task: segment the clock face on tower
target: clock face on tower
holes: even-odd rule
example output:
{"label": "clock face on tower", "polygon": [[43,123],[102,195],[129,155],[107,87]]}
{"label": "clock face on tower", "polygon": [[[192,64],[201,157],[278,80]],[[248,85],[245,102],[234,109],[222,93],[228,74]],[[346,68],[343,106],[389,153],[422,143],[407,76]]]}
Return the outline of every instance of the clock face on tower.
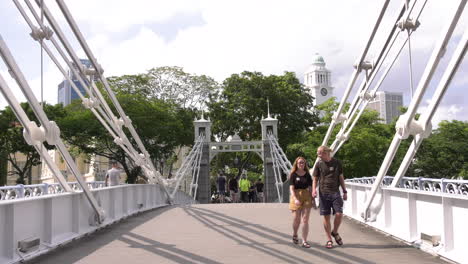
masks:
{"label": "clock face on tower", "polygon": [[322,96],[326,96],[328,92],[326,88],[322,88],[320,91],[320,92]]}

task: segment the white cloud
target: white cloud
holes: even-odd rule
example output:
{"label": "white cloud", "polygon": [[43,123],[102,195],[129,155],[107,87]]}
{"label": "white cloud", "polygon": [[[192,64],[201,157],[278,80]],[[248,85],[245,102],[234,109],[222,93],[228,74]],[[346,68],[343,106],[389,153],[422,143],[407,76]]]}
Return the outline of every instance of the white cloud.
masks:
{"label": "white cloud", "polygon": [[[198,11],[199,1],[191,0],[175,0],[171,1],[155,0],[135,0],[131,1],[123,0],[101,1],[86,0],[79,1],[69,1],[66,3],[74,18],[80,22],[85,21],[93,26],[92,31],[96,33],[104,32],[111,33],[115,33],[123,31],[132,25],[141,25],[147,23],[151,23],[164,21],[179,13],[192,13]],[[57,6],[52,8],[58,10]],[[64,19],[60,17],[62,21]]]}
{"label": "white cloud", "polygon": [[[317,51],[325,58],[328,68],[332,70],[333,82],[336,97],[341,97],[348,83],[353,70],[352,66],[362,51],[380,10],[383,1],[360,0],[356,1],[273,1],[173,1],[135,0],[99,1],[84,0],[80,1],[68,1],[67,5],[84,33],[93,52],[100,64],[104,67],[106,76],[139,73],[153,67],[172,65],[182,66],[188,72],[209,75],[220,81],[232,74],[245,70],[258,71],[268,74],[280,74],[285,70],[297,72],[299,78],[311,62],[313,56]],[[412,44],[419,67],[424,67],[438,36],[453,11],[457,1],[430,1],[420,19],[421,25],[413,35]],[[175,38],[168,41],[161,35],[152,30],[151,24],[170,20],[179,14],[199,14],[204,23],[178,29]],[[57,85],[64,78],[47,66],[45,76],[47,91],[45,96],[47,101],[56,102]],[[376,43],[382,43],[396,11],[401,5],[401,1],[393,1],[388,8],[391,14],[384,17],[384,23],[376,38]],[[395,69],[397,78],[404,80],[408,77],[407,65],[399,61]],[[464,72],[458,74],[459,78],[454,81],[454,85],[466,84],[466,66]],[[27,74],[36,88],[39,79],[38,64],[34,74]],[[63,25],[64,21],[54,3],[50,1],[52,9]],[[457,28],[458,36],[468,20],[462,16],[462,25]],[[372,59],[377,52],[375,47],[370,48],[368,59]],[[467,107],[460,105],[462,113],[467,111]],[[28,34],[27,30],[16,34]],[[390,86],[386,90],[397,89]],[[14,52],[21,55],[21,50]],[[423,70],[416,70],[420,75]]]}
{"label": "white cloud", "polygon": [[[453,105],[447,105],[441,104],[437,109],[432,119],[432,123],[433,129],[436,129],[441,121],[446,120],[450,121],[455,120],[467,120],[467,117],[463,115],[468,111],[468,109],[464,106],[452,104]],[[428,110],[428,106],[430,102],[430,100],[426,100],[425,104],[421,107],[420,107],[418,112],[422,114],[426,113]]]}

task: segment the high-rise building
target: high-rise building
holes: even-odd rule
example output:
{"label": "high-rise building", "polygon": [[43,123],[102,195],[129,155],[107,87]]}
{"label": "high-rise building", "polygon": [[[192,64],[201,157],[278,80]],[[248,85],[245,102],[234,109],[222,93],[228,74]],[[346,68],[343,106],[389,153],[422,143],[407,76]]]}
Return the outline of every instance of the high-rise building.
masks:
{"label": "high-rise building", "polygon": [[313,60],[312,64],[307,70],[304,74],[304,82],[305,86],[311,90],[311,94],[314,98],[314,106],[321,104],[333,96],[333,91],[334,87],[331,86],[331,72],[325,67],[325,63],[323,57],[316,53]]}
{"label": "high-rise building", "polygon": [[376,93],[376,97],[372,100],[368,104],[367,108],[375,110],[380,113],[378,114],[382,120],[382,122],[388,124],[392,122],[394,118],[399,116],[401,113],[399,108],[403,105],[403,97],[402,93],[394,92],[380,91]]}
{"label": "high-rise building", "polygon": [[[63,80],[58,86],[58,103],[62,103],[65,106],[69,104],[74,100],[79,98],[78,94],[76,93],[71,84],[68,80]],[[76,76],[74,76],[71,70],[69,70],[68,75],[74,84],[76,85],[83,95],[87,95],[83,87],[79,81],[78,80]],[[91,63],[89,60],[85,59],[80,59],[81,63],[87,68],[91,68]]]}

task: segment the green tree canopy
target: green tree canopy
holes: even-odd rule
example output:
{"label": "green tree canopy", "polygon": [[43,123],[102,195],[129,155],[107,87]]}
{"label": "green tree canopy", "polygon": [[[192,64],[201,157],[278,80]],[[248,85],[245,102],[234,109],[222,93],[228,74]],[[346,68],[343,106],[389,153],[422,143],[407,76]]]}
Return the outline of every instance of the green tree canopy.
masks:
{"label": "green tree canopy", "polygon": [[223,90],[218,94],[211,96],[208,106],[213,124],[212,132],[221,140],[225,140],[236,132],[239,132],[240,137],[244,140],[256,140],[261,139],[261,127],[260,120],[267,115],[267,100],[269,100],[270,109],[270,113],[279,119],[278,130],[280,143],[283,147],[290,143],[295,142],[301,137],[302,133],[314,126],[318,120],[317,116],[309,110],[312,109],[312,97],[309,92],[300,82],[293,72],[287,72],[279,76],[275,75],[265,76],[258,72],[251,72],[245,71],[240,74],[233,74],[223,82]]}
{"label": "green tree canopy", "polygon": [[107,78],[114,87],[118,87],[119,91],[123,93],[132,94],[154,99],[160,99],[164,101],[170,101],[185,109],[204,108],[210,94],[216,92],[219,88],[219,84],[212,78],[205,75],[199,75],[187,73],[180,67],[172,67],[165,66],[150,69],[147,73],[132,75],[125,75],[117,77],[113,77]]}
{"label": "green tree canopy", "polygon": [[[5,109],[0,111],[0,148],[2,149],[3,155],[11,165],[12,169],[7,171],[7,175],[18,175],[16,182],[22,184],[32,184],[31,173],[32,167],[41,164],[40,156],[35,149],[35,148],[27,144],[23,136],[23,128],[16,117],[11,107],[7,106]],[[65,113],[61,105],[52,105],[44,104],[43,108],[50,120],[55,120],[63,117]],[[31,108],[28,103],[21,103],[21,106],[30,120],[35,121],[37,125],[40,125]],[[24,154],[24,161],[18,159],[18,153]],[[54,147],[45,144],[46,148],[50,149]],[[2,182],[6,183],[5,178]]]}
{"label": "green tree canopy", "polygon": [[[164,161],[170,157],[177,146],[187,145],[193,143],[193,126],[192,122],[193,112],[179,107],[173,103],[157,99],[150,99],[137,95],[117,92],[117,98],[130,119],[157,168]],[[103,156],[121,163],[128,176],[127,182],[133,183],[141,172],[131,161],[125,152],[113,142],[113,139],[110,135],[91,112],[83,107],[79,101],[76,101],[65,108],[68,115],[60,120],[60,126],[65,137],[70,144],[77,147],[81,152],[89,155],[92,154]],[[132,138],[130,133],[126,133],[129,138]],[[132,143],[136,146],[135,142]]]}
{"label": "green tree canopy", "polygon": [[[346,178],[355,178],[367,176],[375,176],[378,172],[395,132],[395,122],[389,125],[381,123],[381,119],[376,111],[366,109],[358,121],[351,133],[349,138],[335,156],[343,162],[344,172]],[[316,153],[317,148],[321,145],[329,126],[333,114],[338,107],[338,103],[335,98],[331,98],[318,106],[317,109],[321,113],[320,118],[320,124],[307,134],[304,142],[289,145],[287,151],[292,156],[304,156],[312,165],[317,156]],[[402,142],[401,146],[389,170],[388,175],[392,175],[396,172],[407,149],[409,139]],[[328,145],[332,144],[333,140],[340,129],[341,125],[335,127]],[[349,104],[346,104],[345,110],[349,108]]]}
{"label": "green tree canopy", "polygon": [[[300,141],[304,133],[316,124],[318,117],[311,111],[313,99],[308,90],[300,82],[293,72],[286,72],[282,75],[273,75],[265,76],[261,73],[244,71],[240,74],[234,74],[224,80],[221,92],[211,95],[208,105],[209,114],[213,123],[212,128],[213,136],[223,141],[237,132],[244,141],[261,140],[261,117],[267,117],[267,99],[269,102],[270,113],[279,120],[278,127],[278,136],[281,147],[285,149],[287,145]],[[238,174],[245,168],[258,168],[260,160],[252,159],[253,155],[237,155],[243,159],[239,162],[243,166],[238,170]]]}
{"label": "green tree canopy", "polygon": [[415,176],[438,178],[446,178],[463,177],[467,180],[468,164],[468,122],[454,120],[452,121],[444,121],[440,122],[438,128],[434,130],[431,136],[423,141],[416,155],[414,164],[410,168]]}

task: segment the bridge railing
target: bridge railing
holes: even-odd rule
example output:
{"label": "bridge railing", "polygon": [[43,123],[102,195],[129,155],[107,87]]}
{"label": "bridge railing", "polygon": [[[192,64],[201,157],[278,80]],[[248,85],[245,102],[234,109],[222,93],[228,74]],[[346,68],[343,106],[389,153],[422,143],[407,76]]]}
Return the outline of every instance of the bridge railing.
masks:
{"label": "bridge railing", "polygon": [[[402,177],[401,181],[397,187],[401,188],[418,190],[436,192],[440,192],[454,194],[459,194],[468,196],[468,180],[439,179],[432,178],[414,177]],[[346,182],[354,183],[369,184],[374,184],[376,177],[374,176],[372,177],[366,177],[351,179],[346,180]],[[382,186],[390,186],[394,177],[390,176],[385,176],[382,182]]]}
{"label": "bridge railing", "polygon": [[448,180],[421,178],[409,178],[403,179],[399,188],[388,187],[391,177],[383,181],[382,187],[371,206],[371,221],[365,222],[362,217],[366,202],[371,192],[373,177],[345,180],[348,192],[348,200],[345,204],[344,211],[346,215],[367,225],[373,227],[432,253],[439,255],[458,262],[465,262],[468,258],[467,247],[468,249],[468,229],[466,225],[466,219],[468,219],[468,196],[466,192],[468,181]]}
{"label": "bridge railing", "polygon": [[[120,185],[112,187],[100,188],[101,182],[89,183],[95,187],[91,192],[105,212],[105,221],[100,225],[96,226],[94,220],[95,214],[82,191],[51,194],[42,193],[40,195],[4,200],[0,200],[0,263],[15,263],[25,259],[36,257],[72,240],[83,236],[122,219],[141,212],[168,205],[167,197],[162,186],[155,184],[136,184]],[[50,190],[52,185],[43,185],[17,186],[9,187],[6,192],[15,190],[18,194],[23,190],[23,194],[30,192],[34,193],[33,189]],[[190,204],[196,202],[187,194],[179,190],[174,197],[173,202],[177,204]],[[2,187],[4,193],[6,188]]]}
{"label": "bridge railing", "polygon": [[[35,197],[40,196],[52,194],[64,193],[65,191],[59,183],[54,183],[50,184],[46,183],[41,184],[25,185],[20,184],[12,186],[6,186],[0,187],[0,200],[10,200],[14,199]],[[105,187],[105,181],[94,181],[92,182],[87,182],[88,188],[92,190]],[[72,190],[78,191],[82,191],[82,189],[78,182],[68,182],[68,183]]]}

